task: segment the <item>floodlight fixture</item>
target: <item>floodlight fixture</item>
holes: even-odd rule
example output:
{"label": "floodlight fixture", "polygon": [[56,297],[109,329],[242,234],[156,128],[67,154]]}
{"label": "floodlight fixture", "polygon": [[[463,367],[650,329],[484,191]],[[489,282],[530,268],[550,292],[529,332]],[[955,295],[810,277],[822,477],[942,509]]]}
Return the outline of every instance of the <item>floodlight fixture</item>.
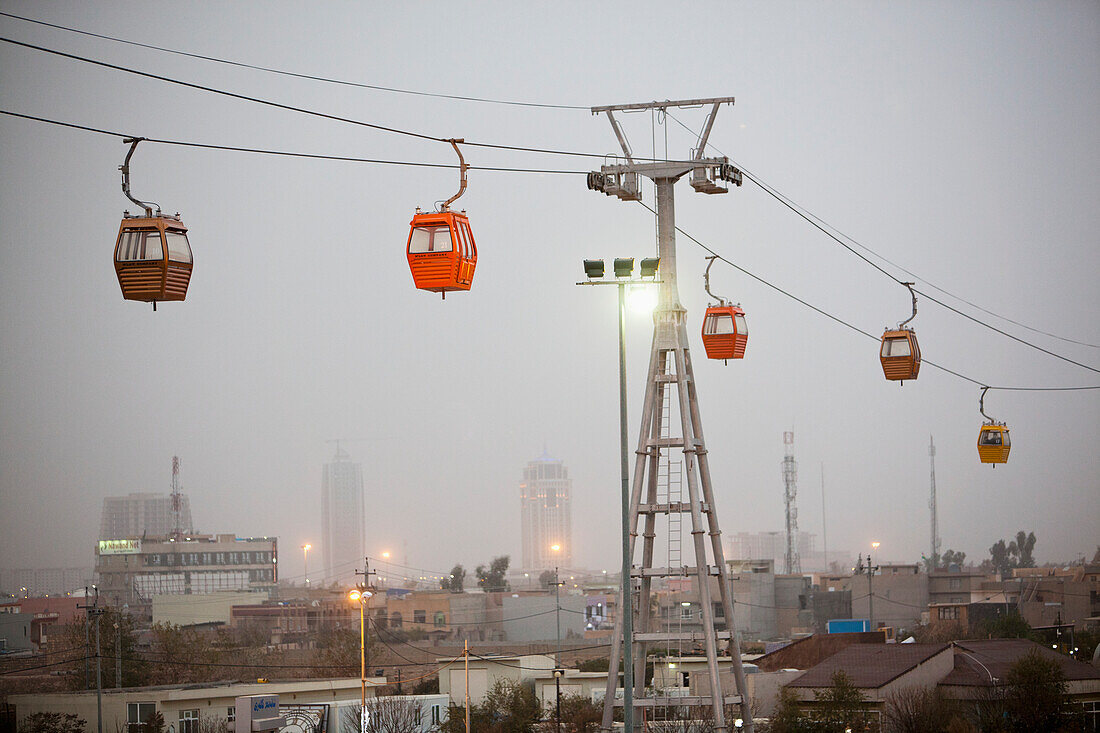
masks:
{"label": "floodlight fixture", "polygon": [[605,265],[603,260],[594,260],[584,259],[584,266],[585,274],[589,279],[604,278]]}
{"label": "floodlight fixture", "polygon": [[640,267],[640,274],[641,278],[654,277],[656,274],[659,266],[660,258],[645,258],[641,260]]}
{"label": "floodlight fixture", "polygon": [[614,263],[614,273],[616,278],[626,278],[631,276],[634,268],[634,258],[615,258]]}

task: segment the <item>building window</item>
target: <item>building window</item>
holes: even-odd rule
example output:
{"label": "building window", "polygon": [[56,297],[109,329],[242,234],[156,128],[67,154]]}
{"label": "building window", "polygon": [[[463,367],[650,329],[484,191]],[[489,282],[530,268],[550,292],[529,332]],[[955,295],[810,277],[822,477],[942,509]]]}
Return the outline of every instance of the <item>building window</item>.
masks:
{"label": "building window", "polygon": [[235,713],[236,709],[235,705],[233,706],[227,706],[227,723],[231,724],[235,723]]}
{"label": "building window", "polygon": [[177,733],[198,733],[199,727],[199,709],[189,709],[187,710],[180,710],[178,718],[179,723]]}
{"label": "building window", "polygon": [[414,616],[413,621],[418,624],[422,624],[426,623],[426,610],[414,610]]}
{"label": "building window", "polygon": [[938,609],[938,618],[941,620],[958,620],[958,607],[954,606],[950,606],[948,607],[942,607]]}
{"label": "building window", "polygon": [[957,590],[961,589],[961,578],[950,578],[949,581],[949,590]]}
{"label": "building window", "polygon": [[137,733],[142,730],[143,725],[156,714],[156,705],[152,702],[127,703],[127,724],[128,730],[132,733]]}
{"label": "building window", "polygon": [[403,624],[403,620],[401,612],[393,612],[391,619],[391,624],[394,629],[401,629]]}
{"label": "building window", "polygon": [[691,605],[681,605],[680,610],[680,618],[686,620],[691,619],[693,611]]}
{"label": "building window", "polygon": [[439,627],[443,627],[445,624],[445,613],[440,611],[436,611],[434,615],[434,626],[438,628]]}
{"label": "building window", "polygon": [[431,708],[431,725],[438,725],[442,722],[441,719],[441,705],[433,705]]}

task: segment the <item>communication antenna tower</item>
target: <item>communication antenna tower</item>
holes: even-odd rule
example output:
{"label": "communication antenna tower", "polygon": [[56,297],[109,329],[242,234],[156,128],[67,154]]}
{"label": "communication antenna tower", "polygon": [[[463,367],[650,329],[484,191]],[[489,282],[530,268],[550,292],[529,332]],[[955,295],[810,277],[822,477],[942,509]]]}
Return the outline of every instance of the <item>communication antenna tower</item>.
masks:
{"label": "communication antenna tower", "polygon": [[786,528],[785,575],[801,574],[801,567],[800,558],[797,547],[798,532],[796,498],[797,494],[797,465],[793,453],[794,432],[784,432],[785,455],[783,461],[783,469]]}
{"label": "communication antenna tower", "polygon": [[[686,311],[678,299],[675,244],[674,183],[686,174],[696,192],[715,194],[728,192],[725,182],[741,185],[742,175],[726,158],[703,158],[707,140],[721,105],[735,102],[731,97],[593,107],[592,114],[606,114],[624,154],[625,163],[617,160],[588,175],[588,188],[629,201],[640,201],[639,175],[655,182],[661,280],[658,306],[654,313],[654,330],[628,514],[630,585],[637,588],[638,604],[620,590],[620,610],[615,623],[601,731],[612,731],[614,706],[623,707],[626,733],[638,730],[637,708],[656,710],[681,707],[709,708],[714,731],[729,732],[734,725],[726,717],[727,705],[740,704],[743,730],[753,733],[753,725],[747,697],[744,671],[733,623],[734,615],[728,569],[723,550],[686,329]],[[700,106],[711,108],[689,160],[636,162],[615,113]],[[646,644],[652,641],[667,647],[679,641],[703,642],[710,685],[699,686],[707,693],[685,696],[661,696],[645,689]],[[652,581],[656,577],[692,577],[697,588],[702,631],[655,632],[650,628],[656,620],[650,612]],[[684,514],[689,514],[695,566],[652,567],[658,515],[666,518],[661,525],[675,528]],[[681,451],[687,496],[674,502],[667,492],[662,503],[658,493],[662,461],[667,464],[674,451]],[[725,695],[719,673],[719,646],[727,646],[738,695]],[[716,579],[726,628],[717,629],[712,591]],[[640,567],[634,563],[640,516],[645,516]],[[616,698],[621,653],[624,676],[623,698]],[[634,631],[632,606],[638,609],[638,622]],[[706,556],[709,536],[712,561]]]}
{"label": "communication antenna tower", "polygon": [[930,496],[929,500],[930,518],[930,570],[935,570],[939,563],[939,556],[940,540],[938,532],[937,505],[935,471],[935,457],[936,453],[933,438],[930,434],[929,454],[930,458]]}
{"label": "communication antenna tower", "polygon": [[171,500],[171,508],[173,523],[172,537],[178,540],[183,536],[181,516],[182,503],[180,473],[180,460],[177,456],[173,456],[172,463]]}

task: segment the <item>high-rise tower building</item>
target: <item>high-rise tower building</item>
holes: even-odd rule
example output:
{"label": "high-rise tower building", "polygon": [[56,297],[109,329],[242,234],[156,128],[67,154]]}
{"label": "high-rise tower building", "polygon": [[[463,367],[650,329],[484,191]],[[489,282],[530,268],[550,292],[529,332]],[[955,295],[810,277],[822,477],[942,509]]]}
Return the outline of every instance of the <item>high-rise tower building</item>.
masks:
{"label": "high-rise tower building", "polygon": [[[525,467],[521,487],[522,564],[525,570],[544,570],[556,567],[571,567],[573,562],[571,499],[572,482],[562,461],[551,457],[544,450],[543,454]],[[556,551],[552,549],[555,545],[560,548]]]}
{"label": "high-rise tower building", "polygon": [[365,515],[363,482],[361,464],[352,462],[348,454],[338,446],[332,461],[324,465],[322,483],[322,536],[321,545],[323,564],[321,575],[326,581],[353,581],[355,569],[363,565],[365,543],[364,538]]}
{"label": "high-rise tower building", "polygon": [[[166,536],[172,533],[176,519],[173,510],[172,497],[166,494],[148,493],[132,493],[126,496],[104,498],[102,507],[100,532],[99,539],[123,539],[147,535]],[[193,532],[191,512],[189,497],[185,494],[178,494],[180,530],[186,533]]]}

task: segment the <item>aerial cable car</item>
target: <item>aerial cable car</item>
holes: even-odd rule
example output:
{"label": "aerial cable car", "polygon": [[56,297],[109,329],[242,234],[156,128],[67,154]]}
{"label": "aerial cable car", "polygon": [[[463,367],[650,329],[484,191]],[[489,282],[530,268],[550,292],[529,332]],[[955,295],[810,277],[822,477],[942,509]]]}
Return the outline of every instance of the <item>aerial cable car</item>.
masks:
{"label": "aerial cable car", "polygon": [[898,324],[897,329],[892,330],[887,328],[882,336],[880,350],[880,360],[886,380],[900,381],[916,379],[920,368],[921,355],[914,329],[905,327],[917,314],[916,296],[913,287],[913,283],[901,283],[909,289],[912,297],[913,311],[911,317]]}
{"label": "aerial cable car", "polygon": [[704,276],[706,293],[719,302],[708,306],[704,316],[702,328],[702,339],[707,357],[711,359],[722,359],[726,364],[728,359],[743,359],[748,337],[747,326],[744,313],[740,306],[712,293],[709,286],[709,272],[717,255],[706,257],[709,261]]}
{"label": "aerial cable car", "polygon": [[1011,446],[1009,430],[1006,424],[995,420],[984,412],[984,397],[990,387],[983,387],[979,405],[982,416],[986,418],[986,422],[981,426],[977,443],[978,452],[981,463],[1002,464],[1007,462]]}
{"label": "aerial cable car", "polygon": [[463,194],[467,186],[466,172],[468,167],[458,146],[464,139],[449,139],[459,158],[460,187],[457,193],[442,203],[435,212],[425,213],[418,207],[412,219],[407,244],[407,258],[415,286],[419,289],[440,293],[444,299],[447,291],[470,291],[477,260],[477,249],[465,210],[457,213],[450,210],[450,205]]}
{"label": "aerial cable car", "polygon": [[139,142],[145,138],[127,138],[123,141],[131,145],[123,164],[118,168],[122,173],[122,188],[126,197],[143,209],[143,214],[131,216],[128,210],[124,212],[114,250],[114,266],[124,299],[152,302],[154,312],[158,301],[184,301],[193,267],[193,259],[187,236],[187,228],[182,222],[178,213],[173,217],[163,214],[158,203],[137,200],[130,192],[129,163]]}

